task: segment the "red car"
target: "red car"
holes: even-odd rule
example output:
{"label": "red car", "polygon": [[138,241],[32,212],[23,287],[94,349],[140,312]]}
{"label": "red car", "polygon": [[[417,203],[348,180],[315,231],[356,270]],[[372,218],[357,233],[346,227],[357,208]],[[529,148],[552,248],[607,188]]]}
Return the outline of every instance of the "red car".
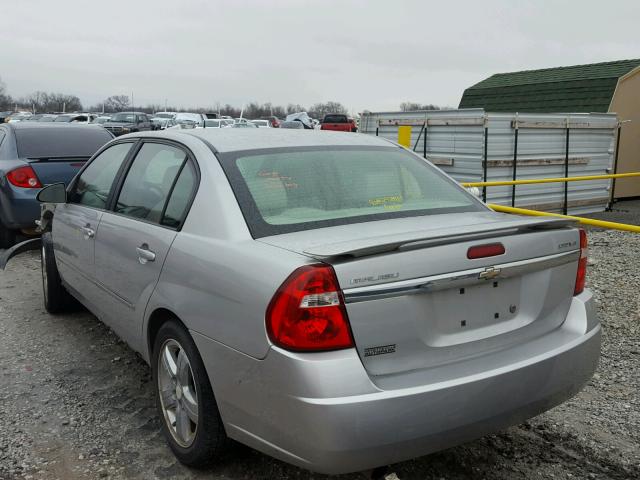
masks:
{"label": "red car", "polygon": [[272,128],[279,128],[280,126],[280,120],[275,116],[268,116],[266,117],[262,117],[261,120],[267,120]]}
{"label": "red car", "polygon": [[321,123],[321,130],[345,131],[348,132],[357,132],[357,126],[354,119],[350,118],[343,114],[329,114],[324,117]]}

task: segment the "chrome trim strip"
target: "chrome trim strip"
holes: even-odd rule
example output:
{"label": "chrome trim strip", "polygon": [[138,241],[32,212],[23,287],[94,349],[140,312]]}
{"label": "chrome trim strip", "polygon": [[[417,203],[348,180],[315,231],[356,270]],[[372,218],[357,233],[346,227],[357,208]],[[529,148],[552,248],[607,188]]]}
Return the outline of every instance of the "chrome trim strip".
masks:
{"label": "chrome trim strip", "polygon": [[[499,280],[566,264],[578,260],[581,250],[572,250],[572,251],[524,260],[454,272],[400,281],[353,288],[343,290],[344,298],[346,303],[354,303],[376,299],[432,292],[439,290],[462,287],[485,282],[491,280]],[[497,275],[484,279],[479,276],[487,270],[500,270]]]}

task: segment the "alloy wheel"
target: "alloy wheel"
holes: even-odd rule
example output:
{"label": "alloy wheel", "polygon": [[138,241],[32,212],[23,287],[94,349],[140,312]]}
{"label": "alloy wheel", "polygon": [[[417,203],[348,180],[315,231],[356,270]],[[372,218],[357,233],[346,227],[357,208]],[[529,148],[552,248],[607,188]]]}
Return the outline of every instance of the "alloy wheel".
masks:
{"label": "alloy wheel", "polygon": [[183,448],[188,448],[194,441],[198,425],[198,397],[192,370],[187,354],[179,342],[173,339],[168,339],[162,345],[158,359],[158,375],[157,386],[165,422],[175,441]]}

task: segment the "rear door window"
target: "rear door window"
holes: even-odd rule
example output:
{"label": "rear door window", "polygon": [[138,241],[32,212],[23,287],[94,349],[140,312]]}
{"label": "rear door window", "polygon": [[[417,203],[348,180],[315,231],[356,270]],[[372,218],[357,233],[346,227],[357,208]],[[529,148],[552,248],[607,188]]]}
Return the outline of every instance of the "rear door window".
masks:
{"label": "rear door window", "polygon": [[131,217],[140,219],[155,223],[160,223],[166,202],[173,188],[176,179],[187,159],[186,152],[179,148],[165,144],[151,143],[145,143],[136,156],[126,176],[116,203],[115,212]]}
{"label": "rear door window", "polygon": [[252,234],[257,237],[323,227],[400,217],[483,210],[483,205],[435,168],[416,156],[396,147],[351,147],[312,147],[305,149],[277,149],[221,155],[223,167],[228,175]]}
{"label": "rear door window", "polygon": [[130,142],[112,145],[101,153],[83,170],[75,183],[69,196],[69,202],[96,208],[101,209],[105,209],[110,192],[117,174],[129,152],[133,144]]}

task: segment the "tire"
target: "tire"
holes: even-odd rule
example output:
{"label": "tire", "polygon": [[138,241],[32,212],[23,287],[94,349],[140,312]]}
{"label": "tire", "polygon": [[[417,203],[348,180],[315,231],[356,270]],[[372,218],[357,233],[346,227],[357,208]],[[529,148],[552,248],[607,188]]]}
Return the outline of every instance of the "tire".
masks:
{"label": "tire", "polygon": [[[185,327],[178,321],[174,319],[166,322],[160,327],[154,343],[152,358],[153,379],[156,390],[156,401],[163,432],[172,451],[180,462],[190,467],[201,468],[209,466],[219,458],[225,449],[228,442],[211,385],[202,360],[195,344]],[[165,360],[171,355],[172,364]]]}
{"label": "tire", "polygon": [[16,232],[12,230],[7,228],[0,222],[0,248],[9,248],[16,243]]}
{"label": "tire", "polygon": [[44,306],[47,311],[52,314],[56,314],[61,313],[67,310],[74,301],[71,296],[62,284],[55,261],[53,246],[50,232],[46,232],[42,235],[41,244],[41,266],[43,290]]}

